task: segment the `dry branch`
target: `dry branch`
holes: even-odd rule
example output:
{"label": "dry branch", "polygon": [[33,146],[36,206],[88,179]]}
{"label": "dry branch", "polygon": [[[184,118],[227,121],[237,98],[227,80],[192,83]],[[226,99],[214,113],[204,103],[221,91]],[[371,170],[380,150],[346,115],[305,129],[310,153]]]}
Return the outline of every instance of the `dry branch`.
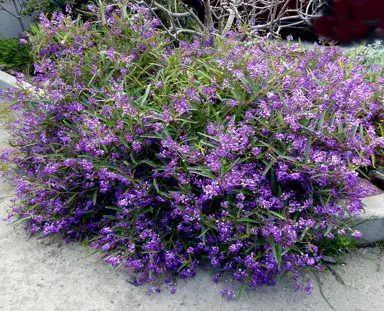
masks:
{"label": "dry branch", "polygon": [[[155,14],[159,11],[166,15],[170,26],[165,30],[175,37],[181,33],[186,33],[195,34],[200,36],[212,29],[213,24],[220,35],[225,35],[231,30],[241,25],[242,29],[263,31],[272,36],[278,36],[282,28],[300,25],[304,25],[312,16],[318,13],[326,0],[196,0],[196,4],[200,4],[204,9],[205,13],[204,23],[198,18],[193,9],[183,4],[181,0],[136,0],[137,3],[148,7]],[[195,22],[196,27],[188,28],[185,24],[180,22],[181,19],[189,18]]]}

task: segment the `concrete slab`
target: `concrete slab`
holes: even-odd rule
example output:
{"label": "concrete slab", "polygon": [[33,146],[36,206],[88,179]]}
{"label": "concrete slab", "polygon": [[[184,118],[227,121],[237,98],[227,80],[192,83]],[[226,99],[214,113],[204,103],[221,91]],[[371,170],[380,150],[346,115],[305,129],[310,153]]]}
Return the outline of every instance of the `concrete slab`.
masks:
{"label": "concrete slab", "polygon": [[4,90],[11,87],[15,87],[16,83],[16,78],[8,74],[3,71],[0,70],[0,90]]}
{"label": "concrete slab", "polygon": [[357,225],[355,228],[362,232],[364,239],[363,243],[367,242],[371,243],[384,240],[384,194],[381,194],[365,198],[362,201],[365,207],[365,212],[358,216],[356,220]]}

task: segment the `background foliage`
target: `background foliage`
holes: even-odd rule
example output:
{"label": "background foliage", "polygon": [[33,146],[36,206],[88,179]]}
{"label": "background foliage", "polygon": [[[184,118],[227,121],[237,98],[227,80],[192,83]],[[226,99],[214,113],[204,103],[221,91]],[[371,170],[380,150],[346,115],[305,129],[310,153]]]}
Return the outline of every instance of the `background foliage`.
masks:
{"label": "background foliage", "polygon": [[7,69],[13,69],[18,70],[25,73],[29,73],[33,68],[32,64],[31,47],[28,45],[20,43],[19,39],[0,39],[0,65],[4,66]]}

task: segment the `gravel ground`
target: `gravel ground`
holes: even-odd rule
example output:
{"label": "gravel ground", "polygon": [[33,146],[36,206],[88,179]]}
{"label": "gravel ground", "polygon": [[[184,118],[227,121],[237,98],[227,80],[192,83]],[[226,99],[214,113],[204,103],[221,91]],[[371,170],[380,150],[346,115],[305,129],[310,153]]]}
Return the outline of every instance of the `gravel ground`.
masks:
{"label": "gravel ground", "polygon": [[[133,277],[126,271],[113,272],[112,268],[95,256],[90,256],[90,250],[75,243],[67,244],[58,241],[32,238],[24,231],[22,226],[12,226],[0,220],[0,311],[65,311],[69,310],[84,311],[142,311],[146,310],[169,311],[197,310],[202,311],[247,310],[326,311],[331,309],[324,298],[338,311],[371,311],[384,310],[384,262],[382,249],[378,248],[361,249],[357,252],[345,257],[345,264],[333,267],[337,275],[327,272],[321,275],[321,286],[324,296],[320,292],[318,285],[315,281],[312,295],[293,291],[293,282],[285,278],[274,287],[266,287],[245,291],[240,301],[227,302],[219,293],[229,285],[224,282],[216,284],[211,281],[212,273],[208,270],[200,270],[195,279],[187,281],[182,280],[178,281],[176,294],[172,295],[164,285],[160,294],[147,295],[148,286],[135,287],[131,284]],[[5,218],[6,211],[11,204],[12,188],[6,181],[0,180],[0,217]],[[6,122],[0,119],[0,149],[6,145],[8,135],[5,128]]]}

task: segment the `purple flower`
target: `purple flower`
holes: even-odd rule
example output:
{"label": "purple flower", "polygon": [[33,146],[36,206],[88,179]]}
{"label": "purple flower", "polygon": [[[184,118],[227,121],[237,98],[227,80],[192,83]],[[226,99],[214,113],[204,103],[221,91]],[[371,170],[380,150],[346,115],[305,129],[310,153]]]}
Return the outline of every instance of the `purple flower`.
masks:
{"label": "purple flower", "polygon": [[357,230],[355,230],[352,234],[353,237],[357,239],[361,239],[363,236],[361,232]]}
{"label": "purple flower", "polygon": [[222,296],[226,298],[228,302],[229,301],[233,300],[237,297],[236,296],[235,292],[231,289],[228,288],[221,291]]}
{"label": "purple flower", "polygon": [[310,280],[305,288],[305,293],[309,295],[312,291],[313,287],[313,282],[314,281]]}
{"label": "purple flower", "polygon": [[[19,118],[10,125],[12,148],[2,153],[1,160],[13,168],[6,174],[14,181],[16,197],[9,218],[28,219],[26,230],[43,236],[57,235],[69,240],[87,240],[93,248],[103,250],[106,261],[115,267],[125,267],[137,274],[134,284],[152,283],[166,275],[193,278],[203,262],[215,269],[214,282],[224,270],[249,287],[273,285],[278,275],[292,271],[298,287],[310,293],[312,282],[302,286],[299,272],[308,267],[319,269],[324,235],[336,239],[351,231],[354,238],[361,238],[361,233],[345,226],[345,219],[362,212],[361,198],[373,192],[359,180],[358,167],[371,166],[373,155],[384,146],[384,139],[378,136],[378,123],[383,113],[382,103],[377,99],[384,91],[382,78],[371,78],[363,68],[353,63],[337,49],[331,48],[325,53],[318,49],[297,54],[298,46],[286,47],[263,42],[242,44],[232,39],[238,35],[232,30],[226,39],[213,37],[182,42],[177,45],[160,29],[158,21],[147,8],[128,3],[128,12],[121,2],[106,5],[88,5],[93,17],[82,26],[60,12],[49,18],[41,16],[38,34],[27,37],[37,57],[32,85],[39,98],[28,89],[11,89],[3,93],[11,100]],[[228,300],[236,297],[232,288],[221,292]],[[174,281],[169,279],[167,284],[175,294]],[[159,292],[158,288],[151,285],[150,293]]]}

